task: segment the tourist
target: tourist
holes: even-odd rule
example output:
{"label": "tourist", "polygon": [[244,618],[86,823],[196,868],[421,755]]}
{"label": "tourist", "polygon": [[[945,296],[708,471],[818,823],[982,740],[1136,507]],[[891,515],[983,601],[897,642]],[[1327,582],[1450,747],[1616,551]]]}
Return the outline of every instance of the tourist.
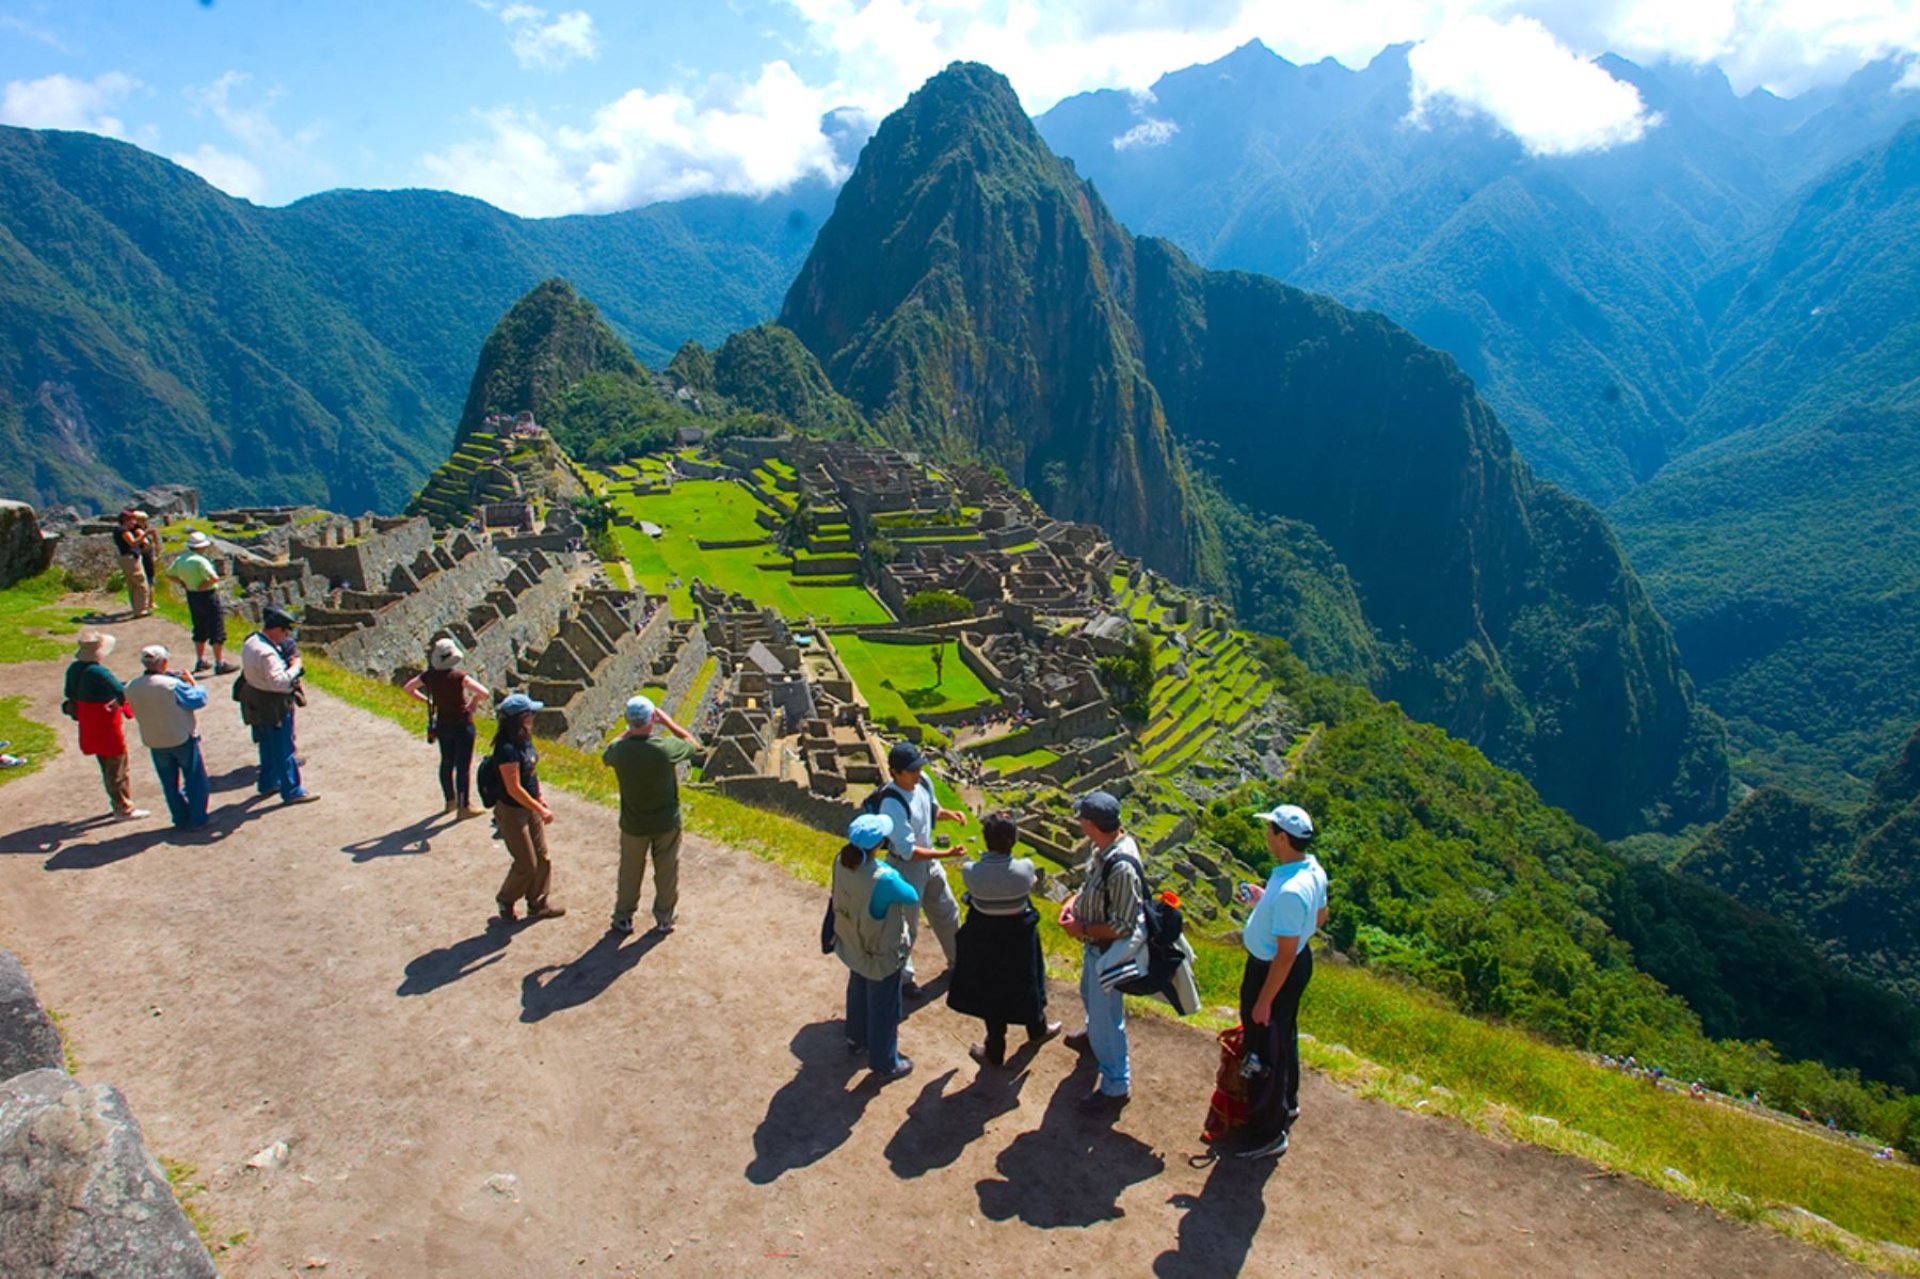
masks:
{"label": "tourist", "polygon": [[1073,812],[1091,846],[1082,886],[1075,899],[1062,910],[1060,924],[1069,936],[1084,943],[1081,994],[1087,1018],[1086,1030],[1067,1037],[1068,1045],[1093,1054],[1100,1072],[1095,1088],[1079,1102],[1081,1109],[1096,1114],[1116,1114],[1130,1100],[1130,1057],[1123,993],[1102,985],[1099,972],[1107,949],[1115,942],[1128,943],[1144,932],[1144,883],[1141,858],[1135,840],[1122,829],[1119,800],[1106,791],[1093,791],[1077,800]]}
{"label": "tourist", "polygon": [[1060,1033],[1061,1022],[1047,1020],[1046,974],[1039,933],[1039,915],[1030,898],[1037,878],[1032,860],[1012,856],[1019,829],[1011,814],[1002,810],[982,819],[983,855],[961,867],[968,914],[957,935],[957,956],[946,1001],[953,1011],[985,1020],[985,1042],[971,1047],[970,1055],[983,1066],[1004,1066],[1008,1025],[1024,1025],[1029,1043],[1040,1044]]}
{"label": "tourist", "polygon": [[522,693],[511,694],[499,704],[491,755],[500,780],[500,797],[493,810],[500,837],[509,850],[513,862],[496,895],[498,923],[516,923],[515,902],[525,899],[528,921],[562,917],[566,910],[549,902],[552,874],[545,827],[555,819],[555,812],[543,801],[537,771],[538,755],[533,736],[533,717],[545,705]]}
{"label": "tourist", "polygon": [[918,937],[920,913],[923,909],[950,968],[955,961],[959,911],[940,860],[965,855],[963,845],[944,850],[935,847],[931,828],[938,820],[964,822],[965,814],[939,807],[931,779],[925,773],[926,758],[913,743],[902,741],[891,748],[888,764],[891,781],[881,792],[880,811],[892,817],[890,861],[915,892],[918,906],[909,913],[909,950],[904,969],[902,991],[906,1000],[920,999],[924,992],[915,978],[910,946]]}
{"label": "tourist", "polygon": [[275,606],[264,608],[260,629],[248,637],[242,647],[242,674],[238,693],[244,721],[251,730],[258,749],[257,793],[262,796],[278,792],[285,804],[301,804],[316,801],[320,796],[305,790],[294,745],[296,708],[304,703],[303,664],[297,656],[290,662],[283,656],[283,647],[292,637],[294,618]]}
{"label": "tourist", "polygon": [[620,855],[616,895],[610,926],[615,933],[631,933],[649,857],[654,868],[653,932],[663,935],[674,931],[678,891],[678,857],[682,835],[677,770],[700,749],[694,736],[644,696],[634,696],[625,705],[626,733],[606,748],[602,761],[616,773],[620,794]]}
{"label": "tourist", "polygon": [[910,919],[919,899],[916,891],[892,865],[875,856],[875,850],[893,834],[895,823],[889,815],[863,813],[851,822],[847,842],[833,864],[831,892],[834,952],[848,968],[845,1033],[849,1053],[866,1053],[870,1069],[882,1080],[900,1079],[912,1071],[912,1062],[898,1052],[898,1029],[902,1014],[902,984],[905,961],[911,946]]}
{"label": "tourist", "polygon": [[117,643],[113,635],[90,630],[79,637],[74,659],[65,673],[63,711],[77,721],[81,751],[97,759],[113,817],[124,820],[148,817],[148,811],[133,807],[129,763],[123,720],[131,715],[122,684],[103,663]]}
{"label": "tourist", "polygon": [[152,594],[150,541],[152,534],[141,521],[141,512],[128,508],[120,511],[118,525],[112,536],[128,595],[131,618],[139,619],[152,614]]}
{"label": "tourist", "polygon": [[1243,1040],[1250,1065],[1256,1072],[1249,1087],[1244,1159],[1275,1157],[1286,1153],[1290,1130],[1299,1112],[1300,1068],[1297,1029],[1298,1005],[1314,969],[1309,941],[1327,919],[1328,881],[1324,870],[1307,849],[1316,832],[1310,814],[1296,805],[1282,805],[1260,815],[1273,867],[1265,887],[1251,886],[1246,895],[1255,905],[1241,936],[1247,952],[1239,998]]}
{"label": "tourist", "polygon": [[126,684],[125,696],[153,762],[175,829],[192,830],[207,825],[210,788],[198,734],[197,713],[207,705],[207,692],[195,682],[190,673],[170,671],[170,650],[156,643],[140,650],[143,674]]}
{"label": "tourist", "polygon": [[[223,580],[207,553],[213,549],[212,540],[203,531],[195,530],[187,536],[186,549],[169,568],[168,575],[182,583],[189,609],[196,660],[192,673],[198,675],[210,670],[219,675],[231,674],[239,668],[224,661],[227,632],[219,591]],[[206,661],[209,646],[213,655],[212,666]]]}
{"label": "tourist", "polygon": [[403,691],[430,706],[428,736],[439,746],[439,780],[444,802],[443,811],[464,819],[479,816],[481,811],[472,805],[471,770],[477,731],[472,712],[490,695],[487,687],[459,668],[465,656],[451,637],[437,638],[430,651],[428,669],[407,682]]}

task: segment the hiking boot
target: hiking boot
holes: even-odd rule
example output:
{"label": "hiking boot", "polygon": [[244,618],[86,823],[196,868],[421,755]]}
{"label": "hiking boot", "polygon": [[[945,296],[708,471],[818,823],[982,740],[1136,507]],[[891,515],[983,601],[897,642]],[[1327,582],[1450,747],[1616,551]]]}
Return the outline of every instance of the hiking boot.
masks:
{"label": "hiking boot", "polygon": [[213,669],[212,664],[205,660],[201,659],[196,661],[191,672],[197,675],[211,671]]}
{"label": "hiking boot", "polygon": [[567,913],[566,908],[548,903],[544,901],[529,907],[526,918],[529,922],[562,917]]}
{"label": "hiking boot", "polygon": [[1004,1059],[988,1053],[984,1044],[976,1044],[969,1047],[968,1051],[969,1055],[975,1062],[983,1067],[998,1068],[1005,1066]]}
{"label": "hiking boot", "polygon": [[1250,1160],[1269,1158],[1276,1158],[1285,1154],[1288,1150],[1289,1140],[1287,1133],[1283,1131],[1275,1137],[1253,1148],[1236,1153],[1238,1158]]}
{"label": "hiking boot", "polygon": [[457,810],[457,819],[464,820],[480,817],[485,814],[485,810],[465,805]]}
{"label": "hiking boot", "polygon": [[1098,1116],[1116,1116],[1130,1102],[1130,1093],[1110,1094],[1095,1089],[1079,1101],[1078,1108],[1082,1113]]}
{"label": "hiking boot", "polygon": [[1063,1041],[1065,1045],[1076,1052],[1087,1053],[1091,1051],[1090,1035],[1088,1031],[1082,1030],[1066,1034]]}
{"label": "hiking boot", "polygon": [[663,937],[672,934],[675,930],[675,923],[670,920],[667,921],[656,921],[650,932],[654,935]]}
{"label": "hiking boot", "polygon": [[1061,1034],[1064,1022],[1054,1021],[1046,1024],[1045,1028],[1039,1034],[1029,1033],[1027,1039],[1028,1043],[1037,1045],[1046,1043]]}
{"label": "hiking boot", "polygon": [[447,800],[443,802],[442,814],[452,814],[458,811],[457,801],[451,800]]}
{"label": "hiking boot", "polygon": [[223,661],[213,668],[213,674],[218,675],[228,675],[233,674],[239,671],[240,667],[233,663]]}
{"label": "hiking boot", "polygon": [[610,921],[609,928],[611,932],[623,935],[630,935],[633,930],[632,917],[613,916]]}
{"label": "hiking boot", "polygon": [[513,903],[497,903],[497,909],[495,915],[489,920],[490,924],[502,926],[511,926],[519,921]]}

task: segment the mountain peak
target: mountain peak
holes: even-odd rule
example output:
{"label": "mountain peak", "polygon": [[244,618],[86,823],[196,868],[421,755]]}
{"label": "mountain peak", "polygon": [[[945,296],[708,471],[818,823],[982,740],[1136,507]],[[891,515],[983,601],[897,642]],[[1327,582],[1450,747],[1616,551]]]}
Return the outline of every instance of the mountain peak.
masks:
{"label": "mountain peak", "polygon": [[482,427],[489,414],[531,411],[537,419],[545,419],[556,405],[557,397],[589,373],[607,373],[634,380],[646,378],[646,371],[591,304],[564,278],[550,277],[532,288],[512,305],[485,340],[456,435],[456,443]]}

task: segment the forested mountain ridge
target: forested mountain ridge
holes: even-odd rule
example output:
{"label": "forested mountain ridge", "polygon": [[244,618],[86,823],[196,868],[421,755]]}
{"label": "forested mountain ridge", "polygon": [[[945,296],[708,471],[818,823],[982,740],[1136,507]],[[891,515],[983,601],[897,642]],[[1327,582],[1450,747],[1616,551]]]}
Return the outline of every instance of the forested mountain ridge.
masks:
{"label": "forested mountain ridge", "polygon": [[[925,86],[875,135],[788,297],[782,316],[843,390],[889,435],[956,459],[1001,464],[1060,515],[1104,522],[1122,547],[1229,592],[1251,624],[1296,637],[1295,618],[1271,604],[1307,595],[1328,610],[1352,602],[1358,675],[1538,780],[1544,794],[1604,832],[1700,819],[1724,806],[1725,766],[1715,722],[1695,709],[1671,640],[1594,509],[1536,481],[1454,363],[1388,322],[1255,276],[1202,272],[1165,242],[1135,241],[1026,124],[1006,80],[984,67],[957,63]],[[1222,521],[1283,542],[1219,550]]]}
{"label": "forested mountain ridge", "polygon": [[124,143],[85,134],[0,127],[0,490],[37,501],[116,502],[135,486],[191,477],[210,503],[313,500],[342,510],[398,510],[447,448],[472,374],[472,354],[510,303],[544,278],[562,273],[593,292],[616,331],[645,357],[664,363],[687,337],[716,341],[773,313],[831,200],[831,188],[815,183],[764,201],[715,196],[597,217],[523,220],[473,200],[438,192],[330,192],[275,210],[226,197],[184,169]]}

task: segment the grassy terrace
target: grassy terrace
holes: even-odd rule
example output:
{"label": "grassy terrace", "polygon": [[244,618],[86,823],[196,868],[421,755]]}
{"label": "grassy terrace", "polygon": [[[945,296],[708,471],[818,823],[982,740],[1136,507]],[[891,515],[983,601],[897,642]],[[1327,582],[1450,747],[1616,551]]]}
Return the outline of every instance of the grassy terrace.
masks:
{"label": "grassy terrace", "polygon": [[1155,639],[1155,685],[1149,700],[1150,721],[1138,737],[1142,761],[1155,772],[1170,773],[1203,757],[1217,734],[1232,729],[1273,692],[1271,686],[1239,635],[1206,639],[1215,651],[1204,654],[1190,636],[1185,678],[1174,673],[1182,655],[1171,639],[1178,627],[1171,610],[1161,606],[1148,592],[1128,590],[1124,578],[1115,576],[1116,607],[1124,610],[1137,624],[1147,626]]}
{"label": "grassy terrace", "polygon": [[[809,614],[821,620],[844,623],[876,623],[891,620],[885,608],[865,588],[842,577],[818,583],[792,576],[790,563],[769,545],[702,551],[697,540],[730,541],[770,536],[754,517],[764,507],[754,493],[737,482],[717,481],[680,481],[670,493],[642,496],[616,492],[608,498],[618,512],[661,525],[666,532],[656,540],[636,529],[615,525],[616,535],[633,571],[647,590],[668,593],[678,616],[691,616],[690,584],[694,577],[727,590],[738,592],[796,619]],[[680,587],[668,590],[667,582],[678,575]]]}
{"label": "grassy terrace", "polygon": [[1042,767],[1057,761],[1060,757],[1056,752],[1044,745],[1023,752],[986,758],[982,761],[986,767],[1001,773],[1008,773],[1031,767]]}
{"label": "grassy terrace", "polygon": [[919,715],[961,710],[997,700],[991,690],[961,661],[954,646],[947,646],[943,677],[936,685],[931,644],[902,644],[871,642],[855,635],[835,635],[832,641],[855,683],[868,702],[876,719],[903,725],[919,723]]}

